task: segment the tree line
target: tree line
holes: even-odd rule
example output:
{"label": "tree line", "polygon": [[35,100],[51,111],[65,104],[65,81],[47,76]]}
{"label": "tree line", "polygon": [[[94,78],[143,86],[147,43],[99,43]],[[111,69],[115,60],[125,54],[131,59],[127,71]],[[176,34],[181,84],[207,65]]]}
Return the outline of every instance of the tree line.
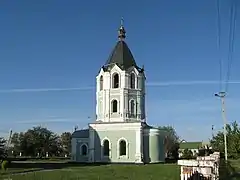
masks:
{"label": "tree line", "polygon": [[[240,158],[240,129],[239,125],[235,120],[233,123],[229,124],[226,125],[226,131],[227,143],[228,157],[231,159],[236,159]],[[223,131],[219,131],[211,138],[210,143],[213,149],[213,150],[218,151],[223,155],[224,155],[224,133]]]}
{"label": "tree line", "polygon": [[[71,154],[71,132],[65,132],[60,135],[46,128],[39,126],[27,130],[26,132],[13,133],[10,144],[6,152],[6,147],[7,141],[3,138],[0,137],[0,160],[5,158],[8,156],[15,156],[42,157],[65,157],[65,156],[69,157]],[[240,158],[240,129],[239,125],[236,121],[226,125],[228,157],[235,159]],[[170,126],[160,126],[159,129],[166,133],[165,136],[165,156],[172,159],[178,159],[178,152],[181,141],[174,128]],[[210,145],[213,151],[218,151],[224,154],[224,136],[223,131],[218,131],[210,140]],[[191,155],[188,153],[187,149],[185,153],[187,157]]]}
{"label": "tree line", "polygon": [[[26,132],[13,133],[10,144],[6,152],[6,140],[0,137],[0,159],[7,155],[17,157],[17,156],[32,157],[62,157],[71,155],[71,132],[65,132],[60,135],[46,128],[39,126],[27,130]],[[165,148],[166,156],[176,158],[178,157],[179,138],[174,128],[170,126],[160,126],[159,129],[166,133]]]}
{"label": "tree line", "polygon": [[[60,135],[44,127],[38,126],[27,130],[26,132],[13,133],[10,144],[6,152],[6,147],[7,141],[3,138],[0,137],[0,159],[4,159],[8,156],[14,156],[41,157],[65,157],[65,156],[69,157],[71,154],[71,132],[65,132]],[[240,129],[239,125],[236,121],[226,125],[228,157],[235,159],[240,158]],[[165,137],[165,156],[174,159],[178,159],[178,152],[181,141],[174,128],[170,126],[160,126],[159,129],[166,133]],[[218,151],[224,154],[224,136],[223,131],[218,131],[210,140],[210,145],[213,151]],[[187,152],[186,155],[191,156],[187,154]]]}
{"label": "tree line", "polygon": [[[239,159],[240,157],[240,127],[237,121],[232,122],[226,125],[227,148],[228,154],[228,158],[233,159]],[[174,129],[170,126],[164,126],[159,128],[162,129],[168,132],[168,137],[166,142],[165,143],[165,150],[167,154],[166,156],[178,159],[178,154],[179,146],[181,142],[181,140]],[[209,153],[211,153],[215,151],[220,152],[222,157],[224,156],[224,136],[223,127],[222,130],[220,130],[214,134],[213,135],[213,136],[209,138],[210,142],[209,148],[208,146],[207,149],[200,149],[198,154],[196,155],[200,156],[209,155]],[[194,158],[194,157],[191,151],[187,149],[185,149],[183,153],[183,158]]]}
{"label": "tree line", "polygon": [[[240,157],[240,127],[237,121],[232,122],[226,125],[227,148],[228,154],[228,158],[233,159],[239,159]],[[220,152],[221,156],[223,157],[225,152],[224,149],[224,136],[223,127],[222,130],[220,130],[214,134],[213,135],[213,136],[209,138],[210,142],[209,148],[208,146],[207,149],[200,149],[198,154],[196,155],[200,156],[209,155],[209,153],[211,153],[215,151]],[[167,126],[168,127],[161,127],[161,129],[165,129],[170,135],[168,138],[168,142],[165,143],[165,150],[168,154],[168,158],[169,156],[171,157],[178,158],[178,154],[179,146],[181,142],[180,138],[177,135],[175,130],[171,127]],[[192,153],[189,149],[185,149],[182,157],[187,158],[194,158]]]}
{"label": "tree line", "polygon": [[0,138],[0,158],[6,156],[6,154],[9,156],[14,156],[14,157],[18,156],[37,157],[46,157],[46,156],[50,157],[57,156],[55,157],[65,156],[69,156],[71,151],[71,133],[69,132],[65,132],[60,135],[59,135],[48,129],[40,126],[38,126],[27,130],[26,132],[22,132],[18,133],[17,132],[13,133],[10,142],[6,152],[6,142],[7,141],[2,138]]}

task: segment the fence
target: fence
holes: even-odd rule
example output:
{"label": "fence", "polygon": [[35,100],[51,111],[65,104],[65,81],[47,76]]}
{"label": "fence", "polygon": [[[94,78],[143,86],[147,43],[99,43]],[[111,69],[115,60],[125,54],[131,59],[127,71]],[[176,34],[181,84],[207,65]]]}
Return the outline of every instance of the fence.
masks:
{"label": "fence", "polygon": [[215,152],[209,156],[200,156],[195,159],[197,160],[178,160],[178,165],[182,166],[181,167],[181,172],[180,177],[181,175],[181,180],[219,180],[219,172],[220,158],[220,154],[219,152]]}

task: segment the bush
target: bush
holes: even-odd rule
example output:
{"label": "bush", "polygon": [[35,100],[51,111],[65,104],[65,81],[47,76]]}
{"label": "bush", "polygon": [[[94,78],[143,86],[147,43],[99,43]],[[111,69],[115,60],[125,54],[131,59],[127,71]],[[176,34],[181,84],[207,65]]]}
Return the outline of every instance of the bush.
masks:
{"label": "bush", "polygon": [[189,149],[184,149],[183,153],[181,158],[186,159],[193,159],[194,158],[193,155],[192,151]]}
{"label": "bush", "polygon": [[10,163],[9,161],[5,160],[4,160],[1,165],[2,170],[5,170],[9,167]]}

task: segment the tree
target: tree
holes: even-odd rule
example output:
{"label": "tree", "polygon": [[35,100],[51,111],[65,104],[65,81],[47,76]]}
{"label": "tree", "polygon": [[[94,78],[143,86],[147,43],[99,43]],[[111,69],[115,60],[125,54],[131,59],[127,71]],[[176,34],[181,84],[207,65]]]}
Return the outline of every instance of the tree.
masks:
{"label": "tree", "polygon": [[14,146],[10,149],[13,151],[13,155],[15,156],[20,153],[20,142],[19,137],[20,139],[20,134],[18,133],[13,133],[11,140],[11,145]]}
{"label": "tree", "polygon": [[6,141],[4,138],[0,137],[0,162],[6,158],[7,157],[7,153],[5,149]]}
{"label": "tree", "polygon": [[[237,122],[236,121],[234,122],[226,125],[227,144],[228,156],[228,157],[233,158],[239,158],[240,156],[240,129]],[[219,151],[224,154],[224,135],[222,131],[219,131],[210,141],[211,145],[214,150]]]}
{"label": "tree", "polygon": [[40,157],[46,155],[47,152],[49,156],[56,156],[59,154],[60,150],[60,138],[54,133],[46,128],[40,127],[42,126],[38,126],[31,129],[30,129],[25,132],[18,133],[14,133],[12,140],[12,142],[15,151],[21,152],[26,156],[35,156],[39,155]]}
{"label": "tree", "polygon": [[30,149],[32,149],[35,155],[39,153],[40,156],[45,156],[46,152],[47,154],[47,151],[50,156],[57,155],[59,151],[59,143],[60,145],[59,137],[54,133],[46,128],[44,128],[40,126],[36,127],[33,127],[35,128],[29,130],[24,134],[30,138],[30,142],[28,141],[31,145]]}
{"label": "tree", "polygon": [[69,155],[71,152],[71,133],[69,132],[64,132],[63,134],[62,132],[60,139],[61,137],[61,144],[63,149],[63,153]]}
{"label": "tree", "polygon": [[188,149],[184,149],[183,153],[181,157],[181,158],[186,159],[192,159],[193,157],[193,152],[192,151]]}
{"label": "tree", "polygon": [[164,147],[165,145],[165,150],[167,157],[171,157],[175,159],[178,159],[179,140],[179,138],[175,130],[172,126],[162,126],[158,128],[166,133],[165,143]]}

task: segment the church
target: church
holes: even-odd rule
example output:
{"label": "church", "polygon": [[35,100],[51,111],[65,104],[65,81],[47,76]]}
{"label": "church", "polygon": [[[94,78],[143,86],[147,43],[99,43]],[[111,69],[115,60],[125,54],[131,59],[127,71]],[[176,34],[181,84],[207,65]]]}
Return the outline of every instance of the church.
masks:
{"label": "church", "polygon": [[72,147],[71,160],[76,162],[87,163],[134,163],[138,164],[145,163],[159,163],[165,161],[164,143],[165,135],[158,129],[148,125],[146,121],[145,106],[145,80],[146,80],[144,68],[140,68],[137,64],[125,40],[126,36],[126,32],[122,22],[118,32],[118,40],[106,63],[101,67],[96,79],[96,118],[95,122],[90,122],[87,129],[75,130],[72,135]]}

